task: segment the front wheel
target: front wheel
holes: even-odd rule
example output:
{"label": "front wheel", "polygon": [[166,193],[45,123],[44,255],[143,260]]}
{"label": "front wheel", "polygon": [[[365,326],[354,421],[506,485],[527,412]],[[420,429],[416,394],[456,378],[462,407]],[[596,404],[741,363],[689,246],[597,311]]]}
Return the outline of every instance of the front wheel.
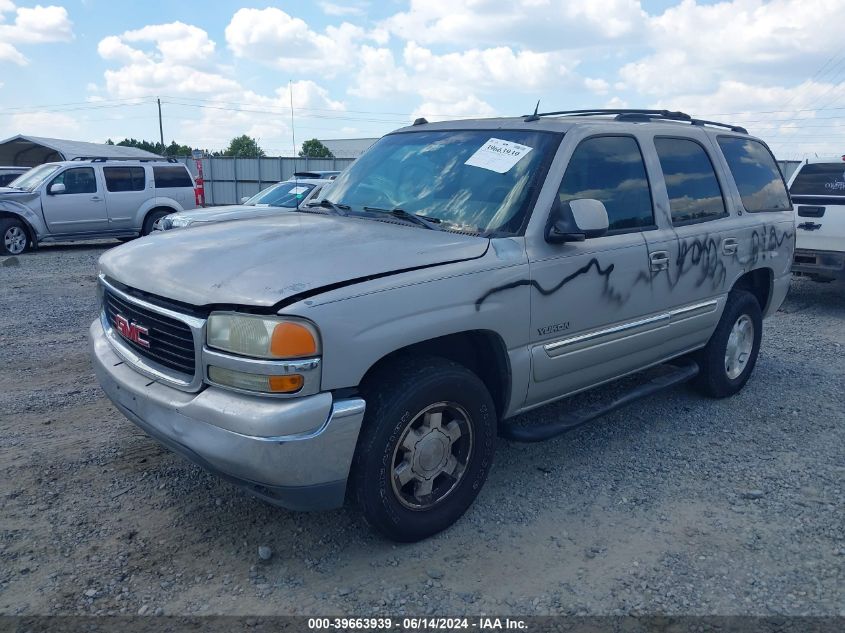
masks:
{"label": "front wheel", "polygon": [[707,346],[694,355],[695,360],[699,363],[700,371],[694,382],[694,386],[703,394],[715,398],[723,398],[733,395],[742,389],[753,371],[759,351],[762,331],[762,316],[760,306],[756,298],[749,291],[733,290],[729,294],[722,316]]}
{"label": "front wheel", "polygon": [[459,519],[475,499],[488,474],[494,455],[497,424],[494,403],[484,384],[475,374],[457,363],[436,356],[398,361],[378,371],[361,389],[368,405],[354,461],[351,482],[352,492],[367,522],[390,539],[405,542],[417,541],[442,531]]}
{"label": "front wheel", "polygon": [[29,243],[29,237],[25,227],[21,221],[11,218],[0,218],[0,254],[7,255],[19,255],[27,250]]}
{"label": "front wheel", "polygon": [[171,213],[171,211],[165,210],[151,211],[145,218],[142,229],[142,236],[147,236],[155,230],[159,221],[163,218]]}

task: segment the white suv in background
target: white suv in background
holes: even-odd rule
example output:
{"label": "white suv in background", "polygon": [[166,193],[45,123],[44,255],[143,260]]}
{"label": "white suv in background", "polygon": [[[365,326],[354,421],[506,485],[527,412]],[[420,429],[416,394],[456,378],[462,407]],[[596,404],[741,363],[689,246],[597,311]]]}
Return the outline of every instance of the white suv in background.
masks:
{"label": "white suv in background", "polygon": [[789,189],[796,211],[796,246],[792,269],[794,273],[807,276],[814,280],[822,282],[845,278],[845,156],[838,158],[826,158],[808,159],[798,167],[789,180]]}
{"label": "white suv in background", "polygon": [[160,219],[173,212],[195,208],[196,198],[194,181],[186,167],[172,159],[146,159],[118,160],[95,158],[42,164],[30,170],[0,189],[0,254],[19,254],[43,241],[91,239],[108,237],[129,238],[149,234]]}

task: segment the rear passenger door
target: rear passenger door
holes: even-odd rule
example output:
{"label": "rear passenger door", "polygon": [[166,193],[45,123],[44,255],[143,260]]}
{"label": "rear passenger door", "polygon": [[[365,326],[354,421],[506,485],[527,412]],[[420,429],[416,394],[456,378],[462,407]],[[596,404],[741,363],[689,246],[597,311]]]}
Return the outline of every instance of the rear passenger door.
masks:
{"label": "rear passenger door", "polygon": [[533,376],[529,386],[527,405],[535,405],[625,374],[652,362],[659,351],[655,346],[660,337],[660,321],[651,317],[663,308],[663,299],[650,293],[645,234],[655,228],[652,199],[646,170],[639,143],[633,135],[610,134],[589,136],[575,145],[557,193],[561,202],[584,198],[598,199],[605,204],[609,220],[609,232],[601,237],[560,244],[548,244],[541,238],[527,241],[531,280],[531,330],[530,339]]}
{"label": "rear passenger door", "polygon": [[110,228],[114,230],[130,229],[137,228],[134,224],[139,210],[147,199],[153,197],[152,183],[147,183],[145,168],[141,166],[104,166],[103,171],[106,188],[106,197]]}
{"label": "rear passenger door", "polygon": [[697,135],[654,135],[650,149],[658,176],[655,180],[659,229],[646,235],[648,247],[651,284],[655,291],[667,297],[668,317],[666,336],[675,355],[705,345],[718,320],[730,283],[737,277],[735,260],[740,238],[730,216],[727,195],[727,183],[717,173],[712,146],[705,134]]}

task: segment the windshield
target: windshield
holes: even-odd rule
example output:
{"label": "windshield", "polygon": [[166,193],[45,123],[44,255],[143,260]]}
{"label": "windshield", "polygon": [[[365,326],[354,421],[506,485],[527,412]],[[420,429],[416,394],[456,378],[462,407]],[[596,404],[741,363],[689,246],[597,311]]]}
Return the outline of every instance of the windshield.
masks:
{"label": "windshield", "polygon": [[244,205],[255,206],[267,206],[296,208],[307,196],[316,185],[289,181],[274,185],[260,192],[245,202]]}
{"label": "windshield", "polygon": [[840,163],[823,163],[805,164],[800,170],[790,188],[790,193],[794,195],[812,195],[825,196],[838,195],[845,196],[845,162]]}
{"label": "windshield", "polygon": [[334,181],[325,198],[338,205],[349,205],[353,213],[369,210],[390,212],[397,209],[432,220],[451,230],[504,235],[518,233],[524,221],[529,201],[547,163],[545,159],[556,147],[561,137],[557,134],[516,130],[450,130],[391,134],[382,138]]}
{"label": "windshield", "polygon": [[7,186],[28,191],[32,191],[46,180],[62,166],[56,165],[51,165],[47,164],[36,167],[23,174]]}

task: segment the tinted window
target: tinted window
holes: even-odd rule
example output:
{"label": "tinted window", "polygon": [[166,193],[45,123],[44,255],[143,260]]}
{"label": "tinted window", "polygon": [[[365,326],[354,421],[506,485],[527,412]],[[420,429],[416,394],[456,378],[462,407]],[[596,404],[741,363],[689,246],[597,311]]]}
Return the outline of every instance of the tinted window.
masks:
{"label": "tinted window", "polygon": [[157,188],[174,188],[185,187],[192,188],[193,184],[186,168],[181,166],[153,167],[155,186]]}
{"label": "tinted window", "polygon": [[145,187],[145,171],[143,167],[103,167],[107,190],[113,192],[142,191]]}
{"label": "tinted window", "polygon": [[807,164],[801,167],[790,188],[790,192],[794,195],[816,195],[820,196],[841,195],[845,196],[845,162],[829,163]]}
{"label": "tinted window", "polygon": [[704,148],[695,141],[675,138],[656,138],[654,142],[664,176],[669,199],[673,223],[701,221],[726,215],[726,209],[719,184],[712,164]]}
{"label": "tinted window", "polygon": [[0,186],[5,186],[18,178],[21,174],[13,173],[7,173],[5,174],[0,174]]}
{"label": "tinted window", "polygon": [[51,185],[60,183],[65,185],[65,194],[76,194],[97,193],[97,186],[94,171],[90,166],[85,168],[73,168],[65,171],[51,181]]}
{"label": "tinted window", "polygon": [[603,202],[608,212],[609,230],[619,230],[650,226],[654,224],[651,196],[642,155],[637,143],[632,137],[610,136],[590,138],[580,143],[571,158],[559,190],[559,195],[561,202],[584,198],[591,198]]}
{"label": "tinted window", "polygon": [[771,153],[762,143],[749,139],[721,136],[718,141],[736,183],[745,209],[750,212],[787,210],[792,207],[782,179],[780,171]]}

